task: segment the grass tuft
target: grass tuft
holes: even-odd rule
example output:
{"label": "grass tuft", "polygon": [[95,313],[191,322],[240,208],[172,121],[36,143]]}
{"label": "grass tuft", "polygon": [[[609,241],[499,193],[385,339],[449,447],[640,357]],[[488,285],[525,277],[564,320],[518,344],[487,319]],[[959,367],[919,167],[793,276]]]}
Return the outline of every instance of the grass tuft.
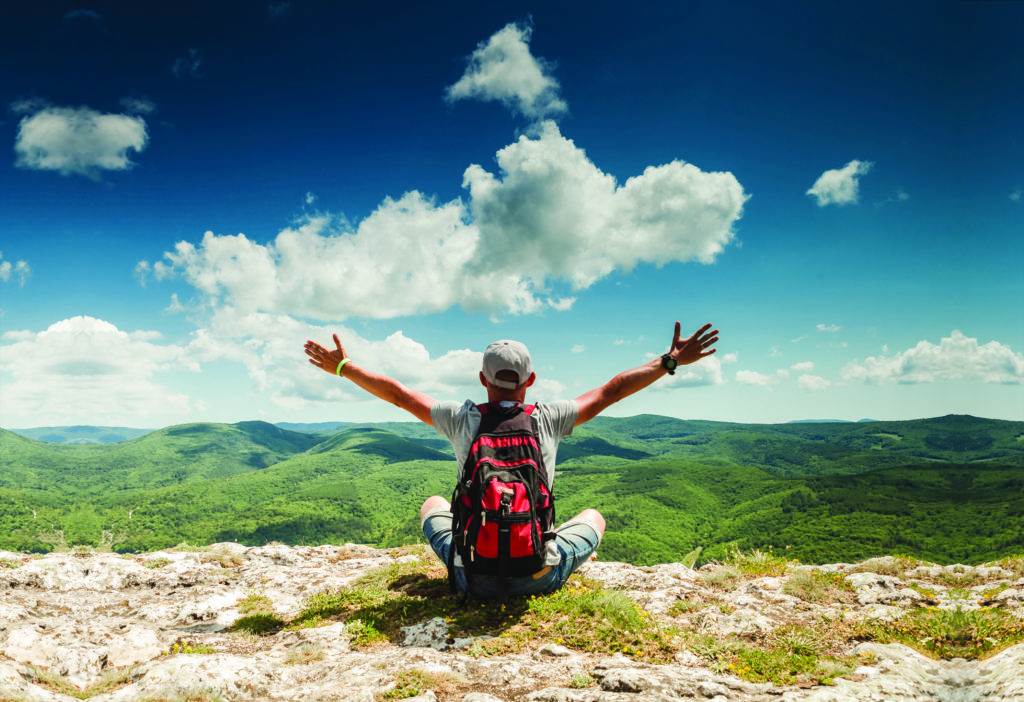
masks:
{"label": "grass tuft", "polygon": [[794,560],[775,554],[771,549],[764,551],[756,549],[751,551],[743,551],[737,548],[729,552],[724,560],[725,564],[734,568],[744,575],[756,577],[777,576],[785,574],[791,565],[796,564]]}
{"label": "grass tuft", "polygon": [[835,627],[833,622],[824,622],[818,626],[792,625],[780,627],[758,641],[749,641],[735,637],[722,638],[710,635],[687,634],[687,646],[697,655],[705,659],[714,672],[735,675],[751,682],[779,685],[797,685],[832,684],[836,678],[850,674],[859,662],[856,657],[838,653],[845,640],[840,633],[843,627]]}
{"label": "grass tuft", "polygon": [[970,660],[985,658],[1011,645],[1024,641],[1024,621],[1015,617],[1002,608],[988,607],[972,610],[919,607],[890,622],[873,620],[860,624],[855,635],[859,638],[885,643],[897,642],[905,644],[931,657],[942,659],[964,658]]}
{"label": "grass tuft", "polygon": [[168,655],[188,654],[189,655],[205,655],[218,653],[216,649],[208,645],[184,640],[180,640],[171,645],[168,651]]}
{"label": "grass tuft", "polygon": [[783,592],[807,602],[818,603],[844,601],[850,601],[853,588],[842,573],[808,569],[800,569],[788,576],[782,588]]}
{"label": "grass tuft", "polygon": [[275,615],[267,613],[257,613],[242,617],[234,622],[230,628],[230,631],[237,632],[242,632],[260,636],[272,635],[284,628],[285,622]]}
{"label": "grass tuft", "polygon": [[444,692],[452,691],[462,682],[461,678],[453,674],[439,673],[416,668],[400,672],[394,682],[394,686],[386,691],[378,694],[378,700],[399,700],[417,696],[422,694],[429,690]]}
{"label": "grass tuft", "polygon": [[149,569],[159,569],[171,563],[171,560],[163,557],[159,557],[142,561],[143,566]]}
{"label": "grass tuft", "polygon": [[259,594],[250,594],[237,603],[237,608],[240,613],[244,615],[259,614],[274,614],[273,602],[267,596]]}
{"label": "grass tuft", "polygon": [[323,660],[324,656],[324,652],[323,647],[317,644],[303,644],[289,651],[284,661],[286,665],[305,665]]}

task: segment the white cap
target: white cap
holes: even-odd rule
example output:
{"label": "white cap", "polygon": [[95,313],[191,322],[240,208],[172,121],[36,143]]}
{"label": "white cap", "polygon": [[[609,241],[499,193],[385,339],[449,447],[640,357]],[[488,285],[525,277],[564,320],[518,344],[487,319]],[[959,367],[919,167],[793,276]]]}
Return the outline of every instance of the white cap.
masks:
{"label": "white cap", "polygon": [[[532,367],[530,354],[526,346],[520,342],[512,340],[500,340],[492,343],[485,349],[483,357],[482,371],[488,382],[498,387],[508,389],[515,389],[527,381],[532,373]],[[508,381],[497,379],[497,373],[503,370],[516,372],[519,380],[518,384]]]}

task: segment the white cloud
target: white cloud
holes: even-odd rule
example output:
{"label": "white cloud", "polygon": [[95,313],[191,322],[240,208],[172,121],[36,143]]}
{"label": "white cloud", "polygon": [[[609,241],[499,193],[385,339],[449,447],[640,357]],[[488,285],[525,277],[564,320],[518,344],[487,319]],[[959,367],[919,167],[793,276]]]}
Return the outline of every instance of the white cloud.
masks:
{"label": "white cloud", "polygon": [[831,382],[821,376],[808,374],[804,374],[799,377],[797,382],[801,389],[812,391],[824,390],[831,386]]}
{"label": "white cloud", "polygon": [[721,363],[733,363],[738,362],[738,353],[734,352],[724,354],[721,358]]}
{"label": "white cloud", "polygon": [[1009,194],[1009,199],[1014,202],[1017,203],[1021,202],[1022,198],[1022,190],[1016,189]]}
{"label": "white cloud", "polygon": [[816,325],[817,332],[830,333],[835,333],[839,332],[843,328],[839,325],[830,323],[820,323]]}
{"label": "white cloud", "polygon": [[139,260],[136,264],[133,270],[133,273],[139,283],[140,286],[145,287],[149,274],[151,271],[151,264],[146,260]]}
{"label": "white cloud", "polygon": [[160,333],[149,331],[126,332],[103,320],[85,316],[78,316],[56,322],[43,331],[13,331],[5,333],[0,339],[0,370],[11,379],[4,383],[3,401],[0,405],[0,424],[5,427],[86,423],[91,424],[128,424],[132,426],[158,426],[187,419],[190,408],[188,397],[156,382],[155,377],[170,370],[180,369],[198,370],[183,346],[159,343]]}
{"label": "white cloud", "polygon": [[[666,391],[686,387],[693,387],[713,385],[720,385],[725,381],[720,360],[715,356],[708,356],[693,364],[678,367],[674,375],[666,375],[648,388],[657,391]],[[647,353],[645,357],[652,358],[660,356],[660,354]]]}
{"label": "white cloud", "polygon": [[758,372],[749,370],[740,370],[735,373],[735,380],[740,383],[744,384],[760,386],[768,386],[774,382],[773,378]]}
{"label": "white cloud", "polygon": [[168,305],[164,310],[167,314],[178,314],[184,312],[186,308],[180,301],[176,293],[172,293],[170,297],[170,301]]}
{"label": "white cloud", "polygon": [[802,372],[813,370],[815,364],[811,361],[802,361],[791,365],[790,368],[795,371]]}
{"label": "white cloud", "polygon": [[317,197],[313,192],[307,191],[304,197],[304,205],[310,206],[315,203]]}
{"label": "white cloud", "polygon": [[20,120],[14,148],[17,155],[16,165],[23,168],[56,171],[63,175],[75,174],[96,177],[98,172],[104,170],[125,170],[134,165],[129,158],[129,151],[141,152],[146,146],[148,138],[145,121],[140,117],[121,114],[103,114],[88,108],[46,107]]}
{"label": "white cloud", "polygon": [[774,345],[770,348],[769,355],[770,358],[775,358],[780,357],[783,355],[778,345]]}
{"label": "white cloud", "polygon": [[844,205],[858,202],[859,177],[868,173],[872,167],[873,163],[854,159],[840,169],[832,169],[824,171],[814,184],[805,194],[815,196],[818,206],[822,207],[831,204]]}
{"label": "white cloud", "polygon": [[612,341],[614,346],[621,346],[626,344],[627,343],[624,339],[618,338]]}
{"label": "white cloud", "polygon": [[488,101],[498,101],[528,117],[541,118],[566,112],[567,106],[559,95],[559,84],[550,74],[550,65],[545,60],[532,56],[529,45],[533,27],[510,23],[480,44],[469,58],[466,71],[458,81],[447,89],[446,96],[449,101],[472,98]]}
{"label": "white cloud", "polygon": [[894,382],[904,384],[927,383],[951,380],[964,380],[992,383],[1016,384],[1024,381],[1024,355],[995,340],[981,345],[976,338],[968,337],[956,329],[936,344],[923,340],[905,351],[891,355],[885,354],[850,363],[842,369],[843,379],[875,383],[887,383]]}
{"label": "white cloud", "polygon": [[156,112],[157,108],[154,102],[144,97],[126,97],[119,100],[120,105],[130,114],[144,115]]}
{"label": "white cloud", "polygon": [[182,241],[153,267],[158,279],[178,272],[216,305],[228,304],[246,312],[268,312],[335,320],[353,316],[380,318],[442,311],[459,304],[466,310],[521,313],[568,308],[576,298],[555,294],[548,285],[564,280],[575,290],[585,289],[615,270],[628,270],[641,263],[662,264],[694,260],[710,264],[733,238],[732,225],[740,218],[746,194],[731,172],[705,172],[680,160],[649,168],[618,186],[614,177],[601,171],[553,122],[544,122],[533,137],[523,136],[497,153],[499,176],[472,164],[464,173],[470,199],[438,203],[413,190],[396,200],[389,198],[354,228],[321,215],[280,232],[273,242],[263,245],[241,235],[216,235],[208,231],[198,246]]}
{"label": "white cloud", "polygon": [[571,353],[576,354],[583,353],[585,350],[585,346],[582,344],[576,344],[571,347]]}
{"label": "white cloud", "polygon": [[171,66],[171,72],[176,78],[199,77],[203,74],[201,70],[203,63],[203,59],[198,49],[194,48],[190,48],[182,55],[175,59]]}
{"label": "white cloud", "polygon": [[805,335],[803,335],[790,339],[790,343],[798,343],[806,339],[808,337]]}
{"label": "white cloud", "polygon": [[31,274],[31,267],[26,261],[20,260],[13,262],[4,259],[3,252],[0,250],[0,281],[7,282],[13,278],[16,279],[20,287],[23,287]]}
{"label": "white cloud", "polygon": [[[208,323],[199,330],[188,349],[195,358],[204,362],[220,359],[242,363],[256,387],[280,407],[294,408],[320,402],[348,402],[369,399],[368,395],[350,383],[338,381],[308,363],[301,348],[308,338],[332,348],[331,333],[338,333],[347,354],[356,363],[388,375],[416,389],[442,399],[480,396],[483,391],[478,376],[482,363],[482,351],[463,349],[450,350],[440,355],[431,356],[425,346],[398,330],[380,341],[369,340],[343,325],[322,326],[311,324],[283,314],[247,313],[231,308],[222,308],[214,313]],[[539,377],[531,393],[539,399],[551,399],[553,395],[563,396],[565,388],[555,380]]]}

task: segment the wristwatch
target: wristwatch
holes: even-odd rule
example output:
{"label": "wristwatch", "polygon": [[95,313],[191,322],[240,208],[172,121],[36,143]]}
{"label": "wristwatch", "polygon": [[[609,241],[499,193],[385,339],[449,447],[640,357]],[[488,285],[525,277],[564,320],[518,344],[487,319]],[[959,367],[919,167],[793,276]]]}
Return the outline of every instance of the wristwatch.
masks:
{"label": "wristwatch", "polygon": [[665,368],[670,375],[674,375],[675,370],[678,364],[676,360],[669,354],[667,353],[661,356],[661,364],[663,368]]}

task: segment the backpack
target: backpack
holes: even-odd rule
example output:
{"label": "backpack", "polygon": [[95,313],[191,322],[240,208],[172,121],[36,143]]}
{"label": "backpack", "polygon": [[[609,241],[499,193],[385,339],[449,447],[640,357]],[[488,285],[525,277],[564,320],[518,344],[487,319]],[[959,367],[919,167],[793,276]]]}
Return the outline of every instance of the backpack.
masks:
{"label": "backpack", "polygon": [[502,408],[498,403],[477,405],[481,415],[480,425],[472,442],[451,502],[453,546],[449,553],[448,572],[451,589],[455,592],[454,557],[458,551],[467,580],[466,597],[472,595],[472,577],[482,574],[498,576],[503,601],[508,577],[530,575],[544,568],[546,542],[554,537],[554,499],[546,479],[533,405]]}

